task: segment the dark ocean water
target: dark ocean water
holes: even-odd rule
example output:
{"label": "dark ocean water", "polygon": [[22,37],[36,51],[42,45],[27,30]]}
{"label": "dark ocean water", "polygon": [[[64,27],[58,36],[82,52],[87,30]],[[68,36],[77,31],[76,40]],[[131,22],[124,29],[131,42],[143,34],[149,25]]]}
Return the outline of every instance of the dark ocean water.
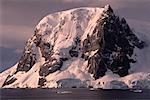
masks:
{"label": "dark ocean water", "polygon": [[86,89],[75,89],[77,88],[71,89],[42,89],[38,88],[36,89],[0,89],[1,92],[0,97],[1,95],[0,100],[150,100],[150,90],[145,90],[133,92],[133,90],[106,90],[98,89],[94,90]]}

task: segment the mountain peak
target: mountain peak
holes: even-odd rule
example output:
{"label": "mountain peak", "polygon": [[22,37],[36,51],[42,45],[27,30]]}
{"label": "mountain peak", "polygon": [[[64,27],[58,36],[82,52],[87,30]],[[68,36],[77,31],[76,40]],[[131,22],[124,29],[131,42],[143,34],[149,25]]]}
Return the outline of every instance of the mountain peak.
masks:
{"label": "mountain peak", "polygon": [[[142,47],[143,45],[139,39],[132,31],[126,22],[124,24],[124,20],[120,20],[120,18],[114,14],[109,14],[114,12],[113,11],[109,4],[103,8],[78,8],[70,10],[59,12],[54,13],[47,16],[42,19],[36,27],[35,32],[31,38],[28,41],[26,45],[22,56],[18,63],[13,70],[11,74],[7,73],[5,78],[2,78],[3,82],[3,87],[59,87],[61,82],[76,82],[75,84],[77,85],[81,83],[84,87],[88,87],[88,81],[92,82],[106,75],[106,73],[110,70],[111,72],[120,76],[125,76],[129,74],[130,64],[136,62],[134,58],[134,51],[135,47]],[[34,80],[33,82],[30,80]]]}
{"label": "mountain peak", "polygon": [[113,12],[113,10],[109,4],[107,4],[104,8],[106,12],[114,13]]}

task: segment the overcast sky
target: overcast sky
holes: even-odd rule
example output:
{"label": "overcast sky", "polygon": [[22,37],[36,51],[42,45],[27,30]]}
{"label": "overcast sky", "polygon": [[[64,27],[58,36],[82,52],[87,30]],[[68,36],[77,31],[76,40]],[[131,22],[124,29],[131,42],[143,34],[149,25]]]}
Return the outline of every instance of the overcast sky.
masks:
{"label": "overcast sky", "polygon": [[0,71],[1,71],[9,67],[10,67],[18,61],[21,55],[21,52],[24,47],[26,42],[28,38],[30,38],[33,33],[34,28],[43,17],[48,14],[59,11],[66,10],[72,8],[89,6],[90,7],[102,7],[107,4],[110,4],[114,10],[116,14],[122,17],[125,17],[130,25],[132,27],[136,30],[149,32],[150,31],[149,26],[150,28],[150,0],[0,0],[0,51],[1,49],[0,56],[1,57],[0,64]]}

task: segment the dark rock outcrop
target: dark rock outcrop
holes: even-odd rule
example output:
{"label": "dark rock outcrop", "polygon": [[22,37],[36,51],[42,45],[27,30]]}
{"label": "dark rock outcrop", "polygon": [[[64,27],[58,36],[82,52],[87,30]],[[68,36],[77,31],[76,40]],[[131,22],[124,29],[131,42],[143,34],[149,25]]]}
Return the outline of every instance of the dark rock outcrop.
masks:
{"label": "dark rock outcrop", "polygon": [[41,76],[45,76],[50,75],[48,74],[58,71],[56,70],[60,70],[63,64],[63,62],[60,58],[60,60],[54,59],[52,59],[50,60],[43,64],[44,65],[40,68],[39,75]]}
{"label": "dark rock outcrop", "polygon": [[6,85],[8,85],[16,81],[17,79],[9,75],[8,76],[5,81],[3,85],[2,86],[2,87]]}
{"label": "dark rock outcrop", "polygon": [[69,49],[69,53],[71,57],[78,57],[78,51],[74,50],[71,49],[70,51]]}
{"label": "dark rock outcrop", "polygon": [[45,85],[44,82],[45,84],[46,80],[45,78],[39,78],[38,85],[41,87]]}
{"label": "dark rock outcrop", "polygon": [[35,63],[35,59],[34,55],[29,54],[25,54],[22,58],[21,56],[21,60],[20,60],[17,68],[17,72],[20,71],[25,71],[26,72],[30,70]]}
{"label": "dark rock outcrop", "polygon": [[[31,50],[30,51],[26,51],[26,50],[23,53],[22,57],[21,58],[18,64],[18,66],[17,66],[17,73],[18,71],[25,71],[26,72],[30,70],[35,63],[36,61],[36,54],[32,53]],[[30,49],[30,48],[29,48]]]}
{"label": "dark rock outcrop", "polygon": [[[92,74],[95,79],[97,79],[102,76],[104,76],[107,69],[109,69],[114,73],[119,74],[117,75],[123,76],[128,75],[128,71],[130,68],[130,63],[134,63],[136,62],[135,60],[130,58],[133,55],[135,47],[139,48],[140,49],[144,48],[145,43],[144,42],[139,40],[138,38],[132,31],[126,22],[125,18],[121,19],[113,14],[113,11],[110,6],[108,6],[104,13],[103,17],[102,18],[98,20],[98,24],[95,28],[92,35],[91,36],[87,35],[87,38],[84,40],[83,45],[83,51],[82,58],[85,58],[85,60],[88,60],[88,65],[87,67],[89,68],[88,72]],[[90,52],[95,51],[96,49],[97,51],[94,55],[90,57],[86,54],[90,54]]]}
{"label": "dark rock outcrop", "polygon": [[97,52],[95,55],[89,58],[88,63],[88,68],[89,68],[88,72],[94,75],[92,76],[96,79],[98,79],[100,77],[104,76],[106,71],[107,71],[107,68],[103,60],[104,59],[100,59],[102,58]]}
{"label": "dark rock outcrop", "polygon": [[52,51],[51,53],[52,49],[52,45],[48,44],[50,43],[45,43],[41,42],[39,46],[42,54],[42,57],[44,57],[46,61],[50,58]]}

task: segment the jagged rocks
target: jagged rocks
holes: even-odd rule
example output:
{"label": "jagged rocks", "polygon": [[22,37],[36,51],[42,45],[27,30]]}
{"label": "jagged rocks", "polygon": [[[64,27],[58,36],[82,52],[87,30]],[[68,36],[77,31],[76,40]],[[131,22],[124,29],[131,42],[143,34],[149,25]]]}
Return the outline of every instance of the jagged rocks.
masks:
{"label": "jagged rocks", "polygon": [[121,76],[123,76],[128,75],[128,71],[130,68],[130,63],[133,61],[129,59],[124,53],[125,52],[122,52],[117,54],[119,55],[114,57],[116,58],[113,58],[112,63],[110,65],[109,69],[113,70],[111,71]]}
{"label": "jagged rocks", "polygon": [[45,84],[46,80],[45,78],[39,78],[38,85],[41,87],[45,85],[44,82]]}
{"label": "jagged rocks", "polygon": [[9,75],[8,76],[5,81],[3,85],[2,86],[2,87],[6,85],[8,85],[16,81],[17,79]]}
{"label": "jagged rocks", "polygon": [[98,79],[100,77],[104,76],[106,71],[107,71],[106,65],[105,64],[103,60],[103,58],[102,60],[100,56],[97,52],[95,55],[89,58],[88,63],[88,69],[89,67],[88,72],[94,75],[92,76],[96,79]]}
{"label": "jagged rocks", "polygon": [[[95,35],[94,33],[92,36],[87,35],[87,38],[83,41],[83,53],[89,52],[99,49],[102,47],[102,39],[101,38],[102,38],[101,35],[99,37],[98,34]],[[100,33],[101,34],[101,33]]]}
{"label": "jagged rocks", "polygon": [[36,28],[34,35],[36,37],[34,41],[34,42],[36,45],[38,47],[42,41],[42,36],[39,34],[36,33],[38,32]]}
{"label": "jagged rocks", "polygon": [[134,35],[132,31],[129,27],[124,18],[120,20],[114,15],[109,15],[109,18],[105,18],[104,23],[104,37],[105,45],[104,49],[102,53],[102,55],[109,55],[108,57],[104,56],[101,58],[104,59],[105,63],[109,69],[110,69],[115,73],[116,73],[121,76],[123,76],[128,75],[128,71],[130,68],[130,63],[134,63],[135,62],[134,59],[130,59],[129,56],[132,57],[133,53],[134,53],[134,49],[135,47],[142,48],[144,47],[144,42],[139,40],[135,34]]}
{"label": "jagged rocks", "polygon": [[52,45],[48,44],[50,43],[45,43],[41,42],[39,46],[42,54],[42,57],[44,57],[46,61],[49,59],[52,53],[53,52],[51,52],[53,48]]}
{"label": "jagged rocks", "polygon": [[39,34],[37,34],[38,32],[37,28],[35,31],[35,35],[36,39],[35,37],[34,42],[38,48],[39,46],[40,48],[40,52],[41,50],[42,57],[44,57],[46,61],[49,59],[52,54],[53,47],[50,43],[46,43],[42,40],[42,36]]}
{"label": "jagged rocks", "polygon": [[69,53],[71,57],[78,57],[78,51],[72,49],[68,51],[70,52]]}
{"label": "jagged rocks", "polygon": [[[119,17],[114,15],[113,12],[113,11],[109,5],[108,4],[107,8],[104,13],[107,14],[103,16],[103,18],[98,20],[99,22],[97,23],[99,23],[93,32],[92,36],[87,35],[87,37],[83,42],[83,51],[82,58],[86,58],[86,61],[88,58],[88,65],[87,67],[89,68],[88,72],[92,74],[95,79],[97,79],[102,76],[104,76],[107,69],[110,69],[112,72],[117,74],[121,76],[125,76],[128,75],[128,71],[130,68],[130,63],[134,63],[136,62],[132,57],[134,50],[135,47],[142,49],[145,45],[145,43],[144,42],[139,40],[138,38],[132,31],[126,22],[126,21],[124,18],[120,20]],[[92,51],[94,51],[97,50],[99,51],[92,56],[90,57]]]}
{"label": "jagged rocks", "polygon": [[81,41],[79,37],[77,36],[74,41],[75,45],[73,45],[71,49],[69,51],[69,55],[72,57],[78,57],[79,56],[79,52],[81,48],[80,49],[81,42],[80,44]]}
{"label": "jagged rocks", "polygon": [[36,53],[35,49],[36,47],[34,42],[35,38],[34,34],[33,37],[32,37],[28,40],[23,52],[23,55],[22,55],[18,65],[17,68],[16,74],[18,71],[25,71],[25,72],[29,71],[36,62],[37,58],[36,60]]}
{"label": "jagged rocks", "polygon": [[93,32],[95,33],[90,36],[88,34],[87,37],[83,42],[82,53],[81,58],[85,59],[86,60],[91,59],[89,57],[93,51],[99,51],[99,53],[102,49],[103,43],[103,37],[102,36],[103,32],[98,32],[102,30],[97,31],[97,29],[96,27],[94,31]]}
{"label": "jagged rocks", "polygon": [[17,73],[19,71],[25,71],[26,72],[30,70],[35,63],[36,61],[35,54],[29,53],[24,53],[24,54],[21,58],[18,65],[17,69]]}
{"label": "jagged rocks", "polygon": [[61,60],[53,59],[51,60],[50,60],[43,64],[43,66],[41,66],[39,73],[40,76],[45,76],[50,75],[48,74],[58,71],[56,70],[60,70],[63,64],[63,61],[60,59]]}
{"label": "jagged rocks", "polygon": [[110,5],[107,5],[103,8],[105,9],[105,13],[109,14],[114,12],[113,11],[113,10]]}

